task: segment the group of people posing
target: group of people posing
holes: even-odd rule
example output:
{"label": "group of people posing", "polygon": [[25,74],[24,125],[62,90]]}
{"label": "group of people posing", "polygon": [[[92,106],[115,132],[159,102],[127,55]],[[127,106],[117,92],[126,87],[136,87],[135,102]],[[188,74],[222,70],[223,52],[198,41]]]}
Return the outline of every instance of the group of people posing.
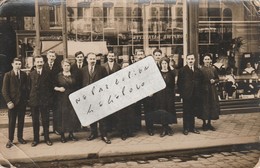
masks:
{"label": "group of people posing", "polygon": [[[31,145],[33,147],[37,146],[40,141],[40,116],[43,129],[44,140],[47,145],[51,146],[52,142],[49,137],[49,124],[50,112],[53,112],[53,130],[60,135],[60,140],[63,144],[68,140],[75,141],[79,140],[73,134],[81,129],[81,125],[77,116],[69,100],[69,94],[81,88],[89,85],[129,65],[123,61],[122,65],[115,62],[115,55],[112,51],[107,53],[107,62],[102,65],[97,65],[97,57],[95,53],[89,53],[85,56],[81,51],[75,53],[75,58],[76,62],[72,65],[69,59],[63,59],[60,64],[55,62],[56,56],[55,51],[47,51],[47,60],[44,64],[44,58],[41,56],[34,56],[34,63],[35,66],[28,75],[21,70],[22,63],[19,58],[15,58],[12,63],[13,69],[5,74],[3,83],[2,92],[3,96],[6,101],[8,109],[9,127],[9,135],[6,147],[11,148],[13,144],[16,121],[18,117],[18,129],[17,134],[18,142],[22,144],[28,143],[23,138],[24,119],[27,103],[30,107],[32,116],[33,130],[33,141]],[[111,141],[108,136],[108,132],[117,130],[122,140],[132,137],[133,133],[141,129],[142,112],[144,112],[146,129],[150,136],[154,136],[154,125],[158,124],[162,126],[160,136],[163,137],[167,135],[172,136],[174,132],[169,124],[177,123],[177,118],[175,108],[175,92],[177,89],[183,100],[183,134],[188,135],[190,131],[197,134],[201,133],[195,127],[195,116],[203,120],[202,130],[216,130],[211,124],[211,120],[215,120],[219,118],[220,111],[216,86],[219,80],[216,69],[211,65],[212,59],[209,54],[205,54],[203,61],[204,65],[199,69],[195,64],[195,56],[191,54],[186,55],[187,64],[179,70],[174,69],[168,57],[163,55],[161,49],[155,49],[153,53],[153,57],[162,76],[166,84],[166,88],[127,107],[90,125],[90,135],[86,136],[88,141],[96,139],[100,133],[101,140],[110,145]],[[134,58],[134,62],[145,58],[144,50],[138,50]],[[68,137],[64,136],[68,133]]]}

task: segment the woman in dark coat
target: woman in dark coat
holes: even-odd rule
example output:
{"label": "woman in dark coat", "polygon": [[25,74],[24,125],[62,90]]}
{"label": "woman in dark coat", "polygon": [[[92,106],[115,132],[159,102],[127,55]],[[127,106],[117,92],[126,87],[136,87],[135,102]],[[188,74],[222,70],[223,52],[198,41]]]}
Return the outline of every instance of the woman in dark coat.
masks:
{"label": "woman in dark coat", "polygon": [[164,80],[166,84],[166,88],[154,94],[154,101],[155,111],[153,111],[151,115],[152,115],[153,124],[161,124],[162,126],[162,130],[160,136],[163,137],[166,135],[172,136],[173,132],[169,124],[177,123],[177,120],[175,108],[175,71],[170,70],[170,62],[169,58],[165,57],[164,57],[159,61],[160,67],[160,71]]}
{"label": "woman in dark coat", "polygon": [[76,90],[77,85],[75,77],[71,74],[70,69],[71,65],[68,59],[64,59],[62,62],[62,67],[63,71],[58,74],[56,84],[54,89],[57,93],[57,119],[58,117],[57,126],[57,131],[60,132],[61,138],[61,142],[65,144],[66,141],[64,133],[69,133],[69,140],[76,141],[78,140],[75,136],[74,138],[73,132],[80,128],[80,124],[76,114],[69,100],[69,94],[70,94]]}
{"label": "woman in dark coat", "polygon": [[[216,130],[211,124],[211,120],[215,120],[219,119],[220,110],[218,96],[216,88],[216,85],[219,81],[219,79],[217,71],[212,65],[211,67],[211,62],[212,60],[210,55],[206,53],[203,59],[204,67],[203,65],[201,69],[203,76],[203,83],[202,85],[203,91],[202,95],[203,99],[203,106],[202,115],[197,118],[203,119],[203,123],[202,128],[204,131],[209,130],[215,131]],[[206,120],[208,120],[207,124]]]}

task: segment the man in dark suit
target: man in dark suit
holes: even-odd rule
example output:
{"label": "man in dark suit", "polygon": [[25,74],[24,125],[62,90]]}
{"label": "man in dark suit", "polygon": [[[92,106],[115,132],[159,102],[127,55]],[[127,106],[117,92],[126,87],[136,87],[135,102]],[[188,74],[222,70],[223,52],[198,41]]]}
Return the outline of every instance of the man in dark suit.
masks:
{"label": "man in dark suit", "polygon": [[[153,105],[153,98],[149,96],[135,103],[134,107],[135,109],[135,128],[138,132],[139,129],[140,131],[142,127],[141,123],[142,117],[142,111],[144,111],[145,115],[145,123],[147,131],[150,136],[152,136],[154,135],[154,131],[153,127],[152,120],[149,113],[153,111],[154,110]],[[137,50],[135,55],[136,61],[139,61],[145,58],[145,51],[142,49],[138,50]]]}
{"label": "man in dark suit", "polygon": [[186,58],[187,62],[187,65],[180,69],[177,82],[178,88],[182,98],[183,98],[183,128],[184,126],[183,134],[187,136],[189,132],[192,132],[197,134],[201,133],[195,128],[195,116],[198,116],[201,111],[201,104],[202,106],[201,97],[201,88],[203,77],[201,72],[198,68],[194,66],[195,61],[195,57],[193,54],[189,54]]}
{"label": "man in dark suit", "polygon": [[120,65],[119,64],[115,62],[115,54],[111,51],[109,51],[107,55],[107,59],[108,61],[104,64],[103,65],[105,68],[108,74],[109,75],[121,69]]}
{"label": "man in dark suit", "polygon": [[58,61],[57,63],[56,57],[57,58],[55,51],[51,50],[50,49],[47,53],[47,61],[45,64],[44,62],[43,69],[48,70],[51,72],[51,78],[55,78],[56,77],[58,73],[62,71],[61,65]]}
{"label": "man in dark suit", "polygon": [[[87,58],[88,65],[82,68],[82,81],[83,87],[91,84],[107,76],[107,73],[105,68],[100,65],[97,65],[96,62],[96,55],[93,53],[88,53]],[[106,118],[104,118],[90,125],[91,129],[91,133],[87,140],[90,141],[94,139],[98,136],[97,124],[99,123],[99,130],[101,135],[101,139],[106,143],[109,144],[111,143],[110,139],[107,137]]]}
{"label": "man in dark suit", "polygon": [[40,123],[39,118],[41,114],[42,125],[43,127],[44,137],[45,143],[51,147],[52,143],[49,138],[49,106],[52,100],[49,98],[53,95],[52,94],[53,87],[50,74],[50,71],[47,70],[43,68],[43,57],[39,56],[36,56],[34,61],[36,68],[30,73],[29,84],[30,94],[29,99],[29,103],[31,107],[32,116],[33,128],[34,140],[31,145],[32,147],[36,146],[39,142],[39,133]]}
{"label": "man in dark suit", "polygon": [[162,57],[162,50],[158,48],[159,49],[155,49],[153,52],[153,57],[156,63],[156,64],[160,70],[161,65],[159,64],[160,60]]}
{"label": "man in dark suit", "polygon": [[[51,50],[50,49],[47,53],[47,62],[44,63],[43,68],[45,71],[49,71],[50,76],[53,87],[54,89],[54,84],[57,78],[58,73],[62,71],[61,65],[56,59],[57,57],[55,51]],[[55,92],[56,91],[52,90],[50,99],[53,99],[50,101],[51,103],[48,110],[52,113],[53,117],[53,132],[57,133],[55,134],[59,134],[56,130],[57,116],[55,110],[56,110],[55,103]]]}
{"label": "man in dark suit", "polygon": [[77,80],[76,79],[77,85],[77,89],[80,89],[82,86],[82,77],[81,70],[85,65],[86,67],[86,63],[84,61],[84,53],[81,51],[79,51],[75,53],[75,57],[76,61],[71,67],[71,73],[74,74]]}
{"label": "man in dark suit", "polygon": [[[104,66],[106,70],[108,75],[109,75],[115,72],[120,70],[121,68],[119,64],[115,62],[115,54],[111,51],[109,51],[107,55],[107,60],[108,60],[104,65],[103,63],[103,68]],[[118,122],[117,119],[116,114],[112,114],[107,117],[107,129],[108,131],[112,131],[113,128],[115,128]]]}
{"label": "man in dark suit", "polygon": [[8,126],[9,139],[6,145],[6,148],[11,148],[13,145],[14,136],[16,121],[17,116],[18,118],[18,133],[17,131],[18,142],[22,144],[26,144],[26,142],[23,138],[24,119],[25,115],[26,108],[27,92],[27,76],[25,72],[21,71],[22,61],[22,60],[18,58],[14,58],[13,62],[12,63],[13,70],[10,71],[5,74],[3,82],[2,93],[5,100],[7,104],[8,109],[9,128]]}

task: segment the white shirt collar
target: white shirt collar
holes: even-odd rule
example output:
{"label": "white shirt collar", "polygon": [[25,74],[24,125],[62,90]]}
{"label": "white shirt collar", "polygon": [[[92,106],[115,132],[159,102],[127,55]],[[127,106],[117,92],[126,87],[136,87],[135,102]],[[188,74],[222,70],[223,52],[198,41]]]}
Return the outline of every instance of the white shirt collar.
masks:
{"label": "white shirt collar", "polygon": [[51,63],[53,66],[54,62],[50,62],[48,61],[49,66]]}
{"label": "white shirt collar", "polygon": [[194,65],[190,65],[192,66],[188,65],[188,66],[191,70],[191,67],[193,71],[194,69]]}
{"label": "white shirt collar", "polygon": [[63,72],[63,75],[66,76],[71,76],[71,73],[69,72],[65,72],[67,73]]}
{"label": "white shirt collar", "polygon": [[16,75],[20,74],[20,70],[13,70],[15,74]]}
{"label": "white shirt collar", "polygon": [[39,72],[40,72],[41,75],[42,73],[42,67],[41,69],[37,69],[36,67],[36,71]]}
{"label": "white shirt collar", "polygon": [[91,65],[88,66],[89,72],[91,69],[92,66],[94,71],[95,68],[95,65],[91,66]]}
{"label": "white shirt collar", "polygon": [[84,63],[77,63],[78,67],[78,68],[82,68],[83,64]]}
{"label": "white shirt collar", "polygon": [[113,68],[114,62],[108,62],[108,64],[111,70]]}

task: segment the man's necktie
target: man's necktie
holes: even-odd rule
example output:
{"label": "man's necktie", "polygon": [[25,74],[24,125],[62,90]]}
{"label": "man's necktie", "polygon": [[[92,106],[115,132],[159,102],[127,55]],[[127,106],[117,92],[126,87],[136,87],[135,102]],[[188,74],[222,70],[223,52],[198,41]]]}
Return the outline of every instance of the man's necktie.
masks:
{"label": "man's necktie", "polygon": [[91,66],[90,73],[91,78],[92,77],[94,69],[94,66]]}
{"label": "man's necktie", "polygon": [[51,63],[49,64],[50,70],[52,70],[53,64],[54,63]]}
{"label": "man's necktie", "polygon": [[17,75],[19,80],[20,80],[20,73],[21,72],[17,71]]}
{"label": "man's necktie", "polygon": [[42,75],[41,74],[40,70],[37,71],[38,75]]}
{"label": "man's necktie", "polygon": [[20,79],[20,72],[18,71],[16,71],[16,76],[19,81]]}

